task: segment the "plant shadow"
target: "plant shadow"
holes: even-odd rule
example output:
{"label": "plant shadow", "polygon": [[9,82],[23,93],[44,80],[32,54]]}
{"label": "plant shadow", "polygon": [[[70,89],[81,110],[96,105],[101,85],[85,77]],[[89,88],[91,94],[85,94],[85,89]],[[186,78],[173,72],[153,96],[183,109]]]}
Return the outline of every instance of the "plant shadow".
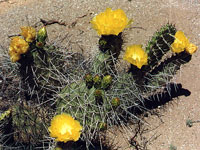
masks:
{"label": "plant shadow", "polygon": [[[166,86],[163,90],[163,91],[152,95],[146,98],[144,98],[144,101],[139,103],[139,105],[140,107],[132,108],[132,112],[133,110],[135,114],[139,115],[143,113],[147,110],[151,110],[159,107],[164,105],[170,101],[171,101],[175,98],[179,97],[180,96],[188,96],[192,93],[188,90],[183,88],[182,85],[183,84],[177,83],[179,84],[174,83],[170,83],[166,85]],[[141,107],[144,108],[146,109],[144,110],[140,109]]]}
{"label": "plant shadow", "polygon": [[103,144],[98,141],[91,142],[93,143],[88,146],[87,145],[85,141],[82,141],[80,140],[76,142],[66,142],[68,143],[59,142],[57,143],[57,147],[61,148],[63,150],[111,150],[111,146],[107,146]]}

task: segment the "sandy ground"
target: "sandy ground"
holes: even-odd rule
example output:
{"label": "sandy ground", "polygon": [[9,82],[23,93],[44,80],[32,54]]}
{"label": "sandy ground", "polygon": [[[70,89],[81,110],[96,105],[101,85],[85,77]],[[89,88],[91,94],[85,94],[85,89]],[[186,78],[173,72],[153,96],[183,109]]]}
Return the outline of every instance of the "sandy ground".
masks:
{"label": "sandy ground", "polygon": [[[132,27],[140,27],[138,28],[130,28],[124,31],[125,47],[130,44],[145,44],[149,40],[153,33],[163,25],[169,22],[175,24],[178,30],[183,30],[188,38],[195,44],[200,47],[200,0],[194,0],[134,0],[130,1],[126,0],[109,0],[105,1],[91,0],[0,0],[0,39],[1,51],[7,52],[10,39],[7,36],[17,34],[20,32],[20,26],[34,25],[42,19],[50,20],[52,19],[67,23],[67,26],[55,24],[47,27],[49,35],[49,41],[72,49],[78,52],[82,52],[87,56],[93,55],[98,49],[97,44],[99,38],[94,30],[91,28],[90,21],[95,14],[103,11],[108,7],[115,9],[120,8],[124,10],[128,17],[134,20]],[[168,103],[164,107],[155,110],[160,113],[160,117],[154,115],[150,115],[144,119],[148,122],[147,131],[143,135],[143,140],[139,140],[139,144],[142,144],[144,139],[150,140],[147,144],[147,149],[152,150],[168,150],[170,145],[176,146],[178,150],[200,150],[200,123],[196,123],[190,128],[186,126],[186,119],[200,120],[200,72],[200,51],[197,51],[192,57],[192,59],[189,63],[182,67],[180,71],[176,76],[174,80],[178,83],[181,83],[183,88],[188,90],[191,92],[190,96],[181,96]],[[122,136],[119,135],[119,139],[115,139],[119,145],[120,149],[134,150],[126,141],[121,140]],[[131,134],[125,137],[131,137]]]}

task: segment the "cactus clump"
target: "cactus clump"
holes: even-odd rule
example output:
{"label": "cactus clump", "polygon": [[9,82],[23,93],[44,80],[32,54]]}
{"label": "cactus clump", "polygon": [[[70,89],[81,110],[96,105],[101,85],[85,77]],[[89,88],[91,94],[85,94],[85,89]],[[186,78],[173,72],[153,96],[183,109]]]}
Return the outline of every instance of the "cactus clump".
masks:
{"label": "cactus clump", "polygon": [[[15,38],[11,43],[9,53],[12,62],[17,62],[20,78],[22,82],[21,98],[21,102],[9,107],[11,111],[8,115],[12,118],[10,124],[14,132],[13,139],[16,143],[23,143],[36,145],[42,142],[48,134],[47,126],[51,134],[49,135],[59,142],[66,142],[70,145],[71,141],[85,141],[88,150],[91,143],[95,143],[97,138],[99,140],[99,133],[115,125],[121,125],[126,123],[130,120],[138,119],[137,115],[137,111],[145,111],[144,101],[153,93],[158,89],[165,87],[179,68],[183,64],[191,59],[191,53],[195,52],[197,47],[193,44],[188,42],[183,49],[187,51],[176,54],[170,51],[173,44],[175,49],[182,45],[177,41],[175,25],[168,24],[163,26],[160,30],[156,32],[148,43],[145,50],[139,45],[134,45],[127,49],[128,51],[124,58],[131,64],[130,71],[119,71],[115,66],[118,61],[118,58],[122,50],[123,41],[121,32],[129,25],[129,21],[122,10],[113,11],[107,8],[106,12],[94,18],[92,21],[93,26],[100,36],[99,43],[99,53],[91,60],[86,60],[80,55],[76,53],[65,52],[56,47],[46,43],[47,33],[46,29],[43,27],[36,33],[35,29],[28,27],[24,27],[21,34],[24,38]],[[77,128],[68,122],[63,121],[61,113],[66,118],[70,118]],[[111,25],[107,19],[105,14],[109,15],[112,21]],[[53,120],[50,128],[50,117]],[[114,28],[112,22],[116,22]],[[22,48],[16,48],[15,44]],[[78,132],[70,132],[73,130]],[[56,115],[58,117],[52,118]]]}
{"label": "cactus clump", "polygon": [[19,68],[20,72],[24,85],[24,87],[29,99],[36,99],[39,95],[40,99],[40,102],[44,101],[47,97],[51,97],[51,96],[57,88],[61,85],[60,82],[59,78],[60,72],[63,72],[63,67],[64,63],[63,59],[63,54],[56,49],[55,47],[46,45],[44,47],[40,48],[35,47],[32,51],[28,52],[19,62],[21,64]]}
{"label": "cactus clump", "polygon": [[[58,94],[57,105],[57,113],[63,113],[61,112],[69,113],[79,121],[83,127],[82,135],[81,139],[89,143],[97,136],[99,132],[116,124],[119,124],[122,120],[126,122],[129,120],[136,119],[138,110],[141,111],[145,110],[143,103],[147,96],[158,89],[161,89],[165,87],[168,81],[170,81],[172,75],[168,72],[174,72],[179,68],[175,61],[180,62],[179,65],[183,64],[181,56],[177,57],[171,56],[167,59],[168,51],[170,54],[171,45],[174,41],[174,36],[176,32],[176,28],[172,25],[168,24],[163,26],[160,30],[156,32],[148,44],[145,50],[148,56],[148,63],[138,68],[138,67],[131,65],[131,68],[129,72],[120,72],[113,67],[118,59],[118,53],[121,53],[121,46],[112,44],[107,44],[111,41],[110,38],[120,38],[115,35],[102,35],[99,41],[99,52],[90,65],[89,69],[85,71],[91,74],[86,73],[84,77],[83,75],[84,80],[80,78],[79,80],[68,85]],[[161,78],[166,73],[169,78]],[[116,53],[117,55],[112,55]]]}

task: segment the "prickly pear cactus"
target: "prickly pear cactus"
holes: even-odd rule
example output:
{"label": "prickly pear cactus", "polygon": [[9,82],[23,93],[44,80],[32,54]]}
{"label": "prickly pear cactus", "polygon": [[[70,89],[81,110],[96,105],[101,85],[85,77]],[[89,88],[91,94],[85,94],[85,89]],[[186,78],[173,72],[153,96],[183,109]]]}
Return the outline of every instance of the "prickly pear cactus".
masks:
{"label": "prickly pear cactus", "polygon": [[174,39],[175,32],[176,34],[176,29],[174,25],[170,24],[166,24],[158,31],[154,34],[152,38],[148,43],[146,49],[146,50],[148,54],[148,67],[152,68],[151,69],[158,64],[161,59],[166,53],[170,51],[171,44],[173,43],[175,38]]}
{"label": "prickly pear cactus", "polygon": [[37,99],[37,97],[40,97],[41,102],[45,100],[45,98],[51,97],[51,96],[54,92],[60,85],[59,76],[63,70],[64,61],[63,60],[63,54],[59,51],[53,46],[50,46],[46,45],[41,48],[36,47],[33,49],[20,60],[19,63],[21,64],[19,70],[20,68],[20,74],[21,74],[24,85],[24,87],[29,99]]}
{"label": "prickly pear cactus", "polygon": [[131,65],[130,72],[120,72],[113,67],[116,62],[121,51],[121,43],[116,41],[123,41],[119,35],[102,36],[99,41],[99,47],[100,51],[91,63],[91,65],[88,70],[85,70],[85,75],[82,75],[78,80],[67,85],[58,95],[56,110],[58,114],[64,112],[70,114],[79,121],[83,127],[82,135],[82,139],[90,143],[99,132],[118,123],[123,120],[126,121],[135,119],[138,110],[145,110],[144,106],[142,105],[146,97],[154,92],[158,89],[164,88],[170,81],[173,76],[183,63],[185,61],[181,61],[186,57],[190,56],[186,54],[174,54],[170,51],[172,42],[173,44],[175,37],[176,29],[174,25],[168,24],[163,26],[160,30],[156,32],[152,38],[148,43],[145,51],[148,53],[148,64],[139,69],[135,66]]}
{"label": "prickly pear cactus", "polygon": [[[50,119],[56,114],[67,113],[80,123],[81,127],[81,140],[86,142],[87,148],[95,140],[99,138],[99,133],[115,125],[120,125],[129,121],[137,119],[137,110],[145,110],[144,101],[158,89],[161,89],[167,85],[181,65],[187,62],[191,59],[191,55],[184,52],[175,54],[171,52],[172,43],[176,40],[176,29],[174,25],[168,24],[163,26],[160,30],[156,32],[148,43],[144,52],[142,47],[137,45],[137,47],[142,54],[136,54],[136,59],[132,62],[147,58],[140,66],[131,63],[129,71],[119,71],[115,66],[122,51],[123,40],[121,31],[129,24],[126,18],[120,10],[118,10],[122,23],[122,27],[112,29],[113,23],[108,26],[109,32],[114,33],[114,29],[118,31],[115,35],[103,34],[99,40],[99,53],[91,60],[83,59],[82,55],[77,54],[66,51],[62,51],[57,47],[46,44],[47,33],[45,28],[40,29],[35,38],[34,29],[28,28],[23,28],[24,32],[31,31],[23,35],[25,39],[15,38],[10,47],[10,54],[12,62],[18,62],[17,67],[18,65],[22,87],[20,91],[21,97],[21,103],[16,103],[10,107],[9,117],[10,117],[9,123],[14,134],[12,139],[17,143],[23,143],[35,145],[42,142],[48,134],[48,127],[50,124]],[[22,51],[24,47],[16,50],[16,44],[19,46],[24,45],[27,52]],[[56,124],[56,133],[61,134],[57,131],[60,126]],[[107,9],[106,13],[113,13],[111,9]],[[104,31],[104,25],[98,29]],[[25,36],[30,33],[32,38]],[[20,43],[13,43],[17,40]],[[114,16],[113,21],[117,21]],[[132,55],[132,53],[130,59],[134,59]]]}
{"label": "prickly pear cactus", "polygon": [[[134,94],[139,92],[137,86],[134,82],[132,75],[127,73],[114,74],[118,72],[113,67],[116,61],[121,50],[121,45],[117,44],[117,47],[113,44],[105,46],[107,42],[108,43],[112,41],[118,40],[122,41],[121,36],[122,35],[116,36],[113,35],[100,38],[99,42],[100,46],[100,51],[91,63],[89,69],[85,71],[85,74],[77,81],[71,83],[64,88],[58,95],[58,99],[56,100],[57,106],[56,106],[58,114],[65,112],[71,115],[79,121],[83,127],[82,135],[82,139],[88,143],[94,140],[100,131],[104,130],[108,127],[118,123],[119,120],[122,119],[126,120],[130,116],[128,106],[132,106],[136,104],[141,98],[136,97]],[[130,93],[126,92],[131,89]],[[115,55],[115,50],[117,52]]]}
{"label": "prickly pear cactus", "polygon": [[170,24],[166,24],[159,30],[156,32],[154,34],[151,39],[148,43],[145,50],[147,52],[148,56],[148,65],[143,66],[141,69],[139,69],[135,66],[131,65],[131,70],[136,78],[139,77],[139,80],[144,79],[144,77],[146,74],[150,74],[155,68],[156,67],[160,65],[164,58],[170,50],[171,45],[174,41],[174,36],[176,32],[176,29],[174,25]]}
{"label": "prickly pear cactus", "polygon": [[175,38],[176,29],[174,25],[170,24],[166,24],[159,30],[161,31],[157,31],[147,45],[146,50],[148,53],[148,65],[141,69],[144,75],[143,78],[143,87],[145,87],[146,92],[152,91],[150,92],[152,92],[165,86],[169,83],[176,73],[180,68],[180,66],[190,61],[191,57],[192,56],[186,53],[187,52],[177,53],[172,53],[171,48],[171,44],[174,42]]}
{"label": "prickly pear cactus", "polygon": [[[59,114],[64,112],[70,114],[81,122],[82,125],[84,125],[83,131],[84,133],[84,140],[90,141],[96,136],[96,132],[102,129],[101,123],[107,123],[108,115],[112,110],[111,101],[107,95],[106,96],[106,92],[111,84],[113,78],[109,75],[107,75],[102,78],[96,75],[96,76],[92,77],[92,76],[88,74],[87,74],[83,80],[77,81],[68,85],[58,94],[59,98],[56,100],[57,104],[56,109],[57,107],[57,113]],[[91,76],[92,80],[92,81],[87,78],[91,78],[88,76]]]}

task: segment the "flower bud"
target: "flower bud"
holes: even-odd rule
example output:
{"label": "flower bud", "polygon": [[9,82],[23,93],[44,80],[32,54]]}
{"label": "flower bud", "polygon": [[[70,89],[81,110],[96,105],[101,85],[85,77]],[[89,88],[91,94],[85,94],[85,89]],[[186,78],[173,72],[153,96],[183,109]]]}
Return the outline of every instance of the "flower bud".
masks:
{"label": "flower bud", "polygon": [[44,43],[40,42],[36,42],[36,47],[41,48],[44,46]]}
{"label": "flower bud", "polygon": [[107,89],[111,84],[112,80],[112,77],[110,75],[106,75],[105,77],[104,75],[101,85],[103,89]]}
{"label": "flower bud", "polygon": [[94,93],[95,98],[97,106],[98,105],[102,105],[103,104],[103,100],[102,95],[103,95],[101,90],[95,90]]}
{"label": "flower bud", "polygon": [[47,32],[45,27],[43,27],[38,31],[37,36],[37,41],[43,43],[45,43],[45,41],[47,37]]}
{"label": "flower bud", "polygon": [[113,98],[111,102],[112,106],[116,108],[117,107],[120,105],[120,99],[116,97],[117,98]]}
{"label": "flower bud", "polygon": [[102,97],[102,91],[100,90],[95,90],[94,94],[96,98],[97,97],[99,98]]}
{"label": "flower bud", "polygon": [[93,79],[94,85],[95,88],[99,89],[101,86],[101,77],[99,75],[95,75]]}
{"label": "flower bud", "polygon": [[93,84],[93,78],[91,74],[86,74],[84,78],[84,79],[86,83],[86,85],[89,89],[92,88]]}

